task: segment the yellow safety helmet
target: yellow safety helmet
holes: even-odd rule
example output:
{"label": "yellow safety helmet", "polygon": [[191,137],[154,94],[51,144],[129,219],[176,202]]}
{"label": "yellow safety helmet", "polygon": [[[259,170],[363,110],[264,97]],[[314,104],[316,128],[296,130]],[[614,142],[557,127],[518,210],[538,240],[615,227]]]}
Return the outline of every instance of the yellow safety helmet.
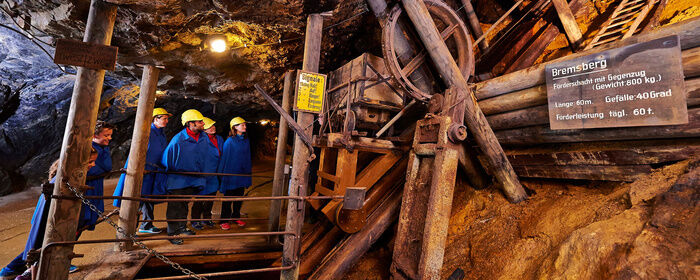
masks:
{"label": "yellow safety helmet", "polygon": [[230,122],[230,127],[232,128],[237,125],[244,123],[246,123],[246,122],[243,118],[239,117],[234,117]]}
{"label": "yellow safety helmet", "polygon": [[163,108],[154,108],[152,116],[154,117],[160,115],[167,115],[171,116],[173,115],[169,113]]}
{"label": "yellow safety helmet", "polygon": [[217,122],[207,117],[204,117],[203,121],[204,123],[204,128],[205,130],[210,128]]}
{"label": "yellow safety helmet", "polygon": [[190,109],[182,113],[181,119],[182,121],[182,125],[185,126],[187,122],[192,121],[200,121],[204,120],[204,116],[197,110],[193,109]]}

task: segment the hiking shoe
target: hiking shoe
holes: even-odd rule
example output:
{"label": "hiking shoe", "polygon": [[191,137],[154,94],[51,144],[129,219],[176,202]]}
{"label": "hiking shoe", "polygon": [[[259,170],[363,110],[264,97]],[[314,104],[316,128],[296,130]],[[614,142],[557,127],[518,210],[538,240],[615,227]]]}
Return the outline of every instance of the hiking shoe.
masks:
{"label": "hiking shoe", "polygon": [[206,221],[202,222],[203,225],[208,227],[213,228],[215,227],[215,224],[211,221]]}
{"label": "hiking shoe", "polygon": [[185,230],[181,230],[180,233],[180,234],[187,235],[195,235],[197,234],[193,231],[188,229],[183,229]]}
{"label": "hiking shoe", "polygon": [[5,267],[0,270],[0,277],[4,277],[2,279],[14,277],[19,276],[21,272],[7,267]]}
{"label": "hiking shoe", "polygon": [[221,229],[225,230],[229,230],[231,228],[229,223],[221,223],[220,225]]}
{"label": "hiking shoe", "polygon": [[243,227],[246,225],[246,222],[245,222],[241,220],[234,220],[234,224],[235,222],[238,226]]}
{"label": "hiking shoe", "polygon": [[184,241],[183,239],[169,239],[169,242],[172,244],[177,245],[181,245],[185,242]]}
{"label": "hiking shoe", "polygon": [[204,228],[203,224],[200,222],[192,222],[192,227],[196,230],[203,230]]}
{"label": "hiking shoe", "polygon": [[77,271],[78,271],[78,267],[73,265],[70,265],[69,269],[69,273],[73,273]]}
{"label": "hiking shoe", "polygon": [[154,234],[161,233],[162,231],[162,230],[156,227],[151,227],[153,228],[145,229],[141,229],[141,227],[138,231],[139,233]]}

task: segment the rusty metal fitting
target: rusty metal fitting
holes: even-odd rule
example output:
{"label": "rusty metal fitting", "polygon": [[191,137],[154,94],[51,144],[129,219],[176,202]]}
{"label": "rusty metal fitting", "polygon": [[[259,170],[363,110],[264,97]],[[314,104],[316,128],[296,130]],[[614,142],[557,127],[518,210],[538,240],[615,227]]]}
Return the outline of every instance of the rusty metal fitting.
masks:
{"label": "rusty metal fitting", "polygon": [[448,137],[450,141],[454,143],[458,143],[463,141],[466,139],[467,135],[467,129],[464,125],[458,124],[451,124],[449,129],[448,130]]}

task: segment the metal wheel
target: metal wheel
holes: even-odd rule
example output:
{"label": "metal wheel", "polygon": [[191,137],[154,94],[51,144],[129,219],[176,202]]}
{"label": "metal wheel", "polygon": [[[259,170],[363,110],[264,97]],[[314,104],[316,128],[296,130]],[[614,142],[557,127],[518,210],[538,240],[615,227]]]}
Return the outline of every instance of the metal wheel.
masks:
{"label": "metal wheel", "polygon": [[[395,6],[387,18],[387,22],[382,33],[382,43],[385,62],[393,78],[414,98],[426,103],[434,93],[443,91],[439,85],[442,81],[432,81],[433,88],[431,92],[423,91],[416,86],[410,76],[417,70],[423,68],[426,72],[430,72],[429,57],[418,36],[413,36],[407,32],[402,34],[397,29],[399,25],[399,18],[403,13],[401,7]],[[474,70],[474,58],[471,38],[467,28],[452,9],[440,0],[424,0],[427,7],[443,39],[450,50],[459,68],[467,80]],[[418,47],[413,49],[421,49],[406,63],[400,63],[395,48],[397,37],[404,34],[411,39],[410,44]]]}

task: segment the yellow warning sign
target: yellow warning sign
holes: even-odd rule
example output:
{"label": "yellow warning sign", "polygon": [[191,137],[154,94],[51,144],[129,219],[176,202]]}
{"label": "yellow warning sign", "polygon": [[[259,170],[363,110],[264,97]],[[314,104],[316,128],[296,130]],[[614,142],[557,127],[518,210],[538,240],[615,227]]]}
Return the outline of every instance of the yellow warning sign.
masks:
{"label": "yellow warning sign", "polygon": [[296,96],[294,104],[294,110],[313,113],[321,113],[323,109],[323,105],[326,89],[326,75],[310,72],[299,70],[297,73],[297,79]]}

